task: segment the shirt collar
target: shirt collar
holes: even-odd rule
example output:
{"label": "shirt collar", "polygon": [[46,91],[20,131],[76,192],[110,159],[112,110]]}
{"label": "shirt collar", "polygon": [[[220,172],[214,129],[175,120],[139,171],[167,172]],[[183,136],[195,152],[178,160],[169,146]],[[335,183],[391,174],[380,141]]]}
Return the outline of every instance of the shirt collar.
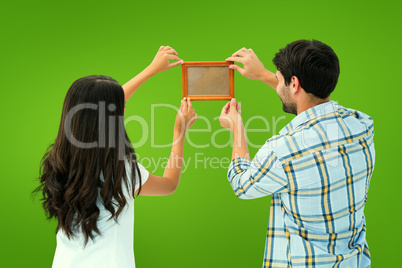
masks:
{"label": "shirt collar", "polygon": [[291,132],[305,124],[311,120],[320,117],[338,110],[338,105],[336,102],[332,101],[328,101],[328,102],[323,103],[310,108],[296,116],[296,117],[278,133],[281,135],[285,135]]}

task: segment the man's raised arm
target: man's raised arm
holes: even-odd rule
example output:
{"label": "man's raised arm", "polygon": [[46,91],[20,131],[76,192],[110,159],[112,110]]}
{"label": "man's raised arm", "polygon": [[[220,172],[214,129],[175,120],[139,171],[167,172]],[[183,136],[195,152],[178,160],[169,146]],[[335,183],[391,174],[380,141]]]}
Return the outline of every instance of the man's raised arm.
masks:
{"label": "man's raised arm", "polygon": [[225,60],[228,61],[238,62],[243,64],[243,69],[239,65],[233,64],[228,67],[237,71],[242,75],[250,79],[255,80],[259,80],[265,83],[274,89],[278,86],[278,81],[274,73],[264,68],[264,66],[252,49],[242,48],[236,52],[230,57]]}

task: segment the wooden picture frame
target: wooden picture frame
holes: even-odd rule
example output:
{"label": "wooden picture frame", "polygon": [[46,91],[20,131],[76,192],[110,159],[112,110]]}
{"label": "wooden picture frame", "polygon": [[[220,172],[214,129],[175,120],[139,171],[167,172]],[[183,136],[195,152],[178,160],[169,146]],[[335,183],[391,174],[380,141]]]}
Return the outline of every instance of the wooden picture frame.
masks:
{"label": "wooden picture frame", "polygon": [[219,61],[196,61],[192,62],[183,62],[182,68],[183,97],[190,97],[191,100],[231,100],[234,96],[234,69],[229,69],[229,65],[233,64],[233,62]]}

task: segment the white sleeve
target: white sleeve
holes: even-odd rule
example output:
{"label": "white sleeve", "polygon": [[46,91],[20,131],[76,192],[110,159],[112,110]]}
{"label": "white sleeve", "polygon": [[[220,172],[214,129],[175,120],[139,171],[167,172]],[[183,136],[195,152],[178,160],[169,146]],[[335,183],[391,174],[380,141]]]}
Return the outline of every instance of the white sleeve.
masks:
{"label": "white sleeve", "polygon": [[[141,177],[141,185],[143,185],[147,180],[149,176],[149,172],[139,163],[137,162],[139,169]],[[129,184],[128,186],[130,186],[127,188],[131,189],[131,174],[132,174],[129,162],[126,158],[125,165],[126,171]],[[136,169],[135,184],[135,192],[139,187],[139,179],[138,172]],[[125,190],[125,194],[131,197],[133,196],[130,193],[129,195],[126,188]],[[131,193],[131,190],[128,191]]]}
{"label": "white sleeve", "polygon": [[[149,172],[139,163],[137,163],[138,165],[141,177],[141,186],[146,182],[149,176]],[[136,184],[135,189],[136,191],[139,187],[139,178],[140,177],[136,176]]]}

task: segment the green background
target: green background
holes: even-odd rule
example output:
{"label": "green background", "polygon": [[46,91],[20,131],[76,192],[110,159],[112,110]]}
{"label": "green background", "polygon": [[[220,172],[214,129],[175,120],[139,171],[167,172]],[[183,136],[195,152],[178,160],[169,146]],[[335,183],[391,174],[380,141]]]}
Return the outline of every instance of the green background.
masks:
{"label": "green background", "polygon": [[[40,160],[47,147],[56,138],[64,95],[73,81],[83,76],[95,74],[109,75],[123,84],[149,64],[160,45],[170,45],[178,51],[180,57],[186,61],[203,60],[223,60],[242,47],[252,48],[268,69],[275,71],[272,61],[274,53],[293,40],[314,38],[329,44],[340,58],[341,73],[338,85],[331,98],[344,106],[362,111],[373,117],[375,124],[376,165],[371,182],[368,201],[366,205],[367,237],[372,257],[373,267],[389,267],[396,262],[399,249],[401,215],[399,211],[401,180],[398,155],[401,150],[399,116],[401,92],[399,81],[401,68],[400,33],[402,5],[400,1],[215,1],[200,1],[91,1],[17,1],[0,3],[1,42],[1,140],[0,198],[1,210],[1,267],[51,267],[55,246],[55,221],[46,221],[39,202],[32,200],[30,193],[37,185]],[[136,200],[135,215],[135,255],[137,267],[261,267],[263,257],[270,197],[244,201],[236,198],[227,180],[225,168],[206,169],[193,163],[183,175],[179,187],[174,195],[163,197],[140,197]],[[274,90],[261,82],[249,80],[235,73],[235,98],[242,103],[242,114],[244,121],[256,115],[264,116],[272,123],[272,117],[287,116],[276,128],[260,133],[251,133],[248,138],[255,144],[262,144],[294,117],[282,112],[281,103]],[[144,84],[128,103],[126,115],[138,115],[151,122],[151,104],[171,104],[179,107],[181,95],[181,69],[178,67],[157,75]],[[213,121],[211,133],[190,133],[190,139],[199,144],[210,143],[212,132],[221,129],[218,122],[213,120],[219,114],[224,101],[193,102],[197,113]],[[160,144],[171,141],[175,111],[161,108],[155,112],[155,141]],[[230,157],[232,147],[196,149],[186,142],[185,156],[194,158],[196,153],[202,153],[204,157]],[[141,157],[167,157],[171,148],[153,149],[149,138],[146,144],[135,150]],[[130,123],[127,128],[132,143],[141,139],[140,124]],[[222,132],[216,137],[222,145],[230,138],[228,132]],[[205,128],[207,124],[200,119],[193,128]],[[254,121],[250,128],[263,128],[261,121]],[[154,173],[162,176],[163,169],[159,168]],[[254,148],[250,148],[252,156],[258,151]]]}

